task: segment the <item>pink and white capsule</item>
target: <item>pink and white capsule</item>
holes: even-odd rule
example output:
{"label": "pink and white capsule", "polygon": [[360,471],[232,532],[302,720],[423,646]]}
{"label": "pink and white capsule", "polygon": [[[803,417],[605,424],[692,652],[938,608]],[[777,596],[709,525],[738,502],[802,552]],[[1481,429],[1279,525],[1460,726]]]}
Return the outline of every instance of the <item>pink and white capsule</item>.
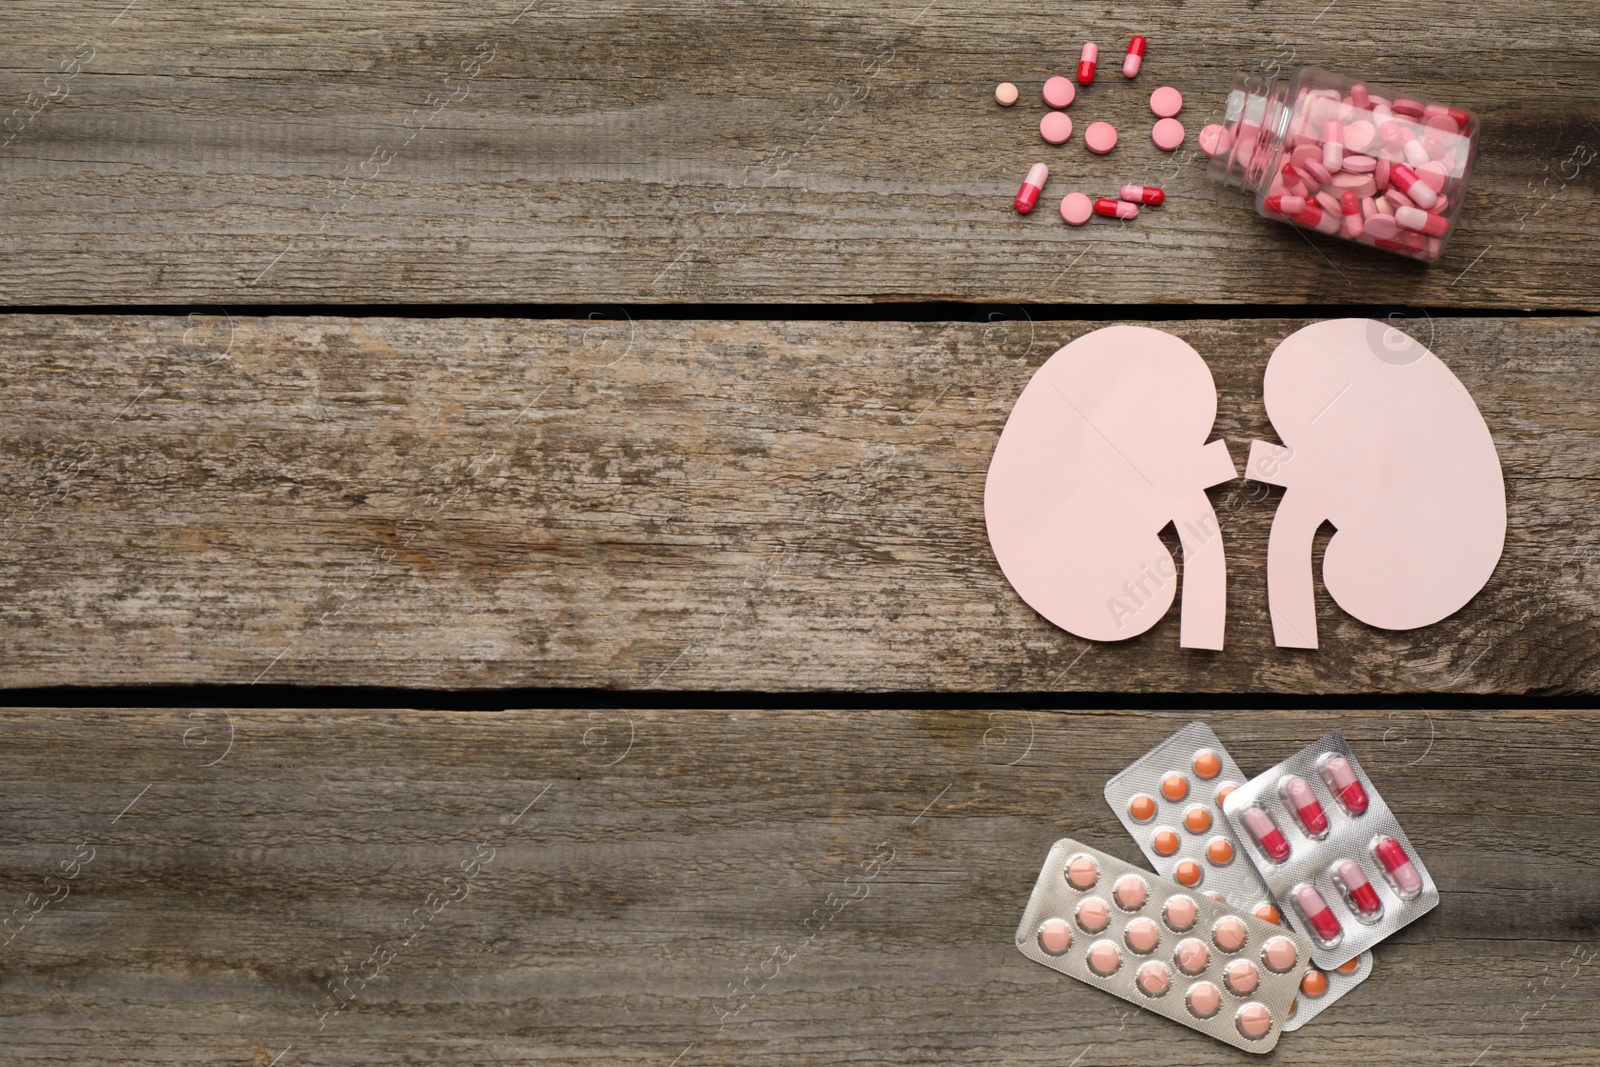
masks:
{"label": "pink and white capsule", "polygon": [[1135,78],[1139,72],[1146,49],[1147,42],[1145,37],[1136,35],[1130,40],[1122,68],[1122,72],[1125,78]]}
{"label": "pink and white capsule", "polygon": [[1322,149],[1322,163],[1329,172],[1336,172],[1342,168],[1344,153],[1344,129],[1341,123],[1336,120],[1324,122],[1323,130],[1324,138]]}
{"label": "pink and white capsule", "polygon": [[1032,165],[1015,199],[1014,206],[1019,213],[1028,214],[1033,210],[1046,183],[1049,173],[1047,165],[1041,162]]}
{"label": "pink and white capsule", "polygon": [[1339,884],[1347,895],[1354,909],[1362,916],[1369,919],[1381,913],[1382,906],[1375,890],[1358,864],[1351,860],[1344,859],[1335,864],[1333,872]]}
{"label": "pink and white capsule", "polygon": [[1424,210],[1432,208],[1437,200],[1437,193],[1426,183],[1422,182],[1416,172],[1404,164],[1392,164],[1390,175],[1392,183],[1408,200]]}

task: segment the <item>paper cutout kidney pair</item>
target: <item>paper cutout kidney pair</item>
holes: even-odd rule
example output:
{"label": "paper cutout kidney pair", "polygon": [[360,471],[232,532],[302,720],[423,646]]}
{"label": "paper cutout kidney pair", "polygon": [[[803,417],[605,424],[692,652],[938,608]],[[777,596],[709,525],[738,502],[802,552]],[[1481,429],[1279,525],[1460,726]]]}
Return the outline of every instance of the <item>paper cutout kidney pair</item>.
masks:
{"label": "paper cutout kidney pair", "polygon": [[[1507,521],[1503,477],[1488,427],[1463,385],[1435,355],[1407,336],[1371,319],[1340,319],[1306,326],[1279,344],[1267,366],[1263,393],[1267,412],[1284,445],[1253,441],[1244,477],[1285,487],[1268,543],[1268,602],[1277,646],[1318,647],[1312,574],[1312,539],[1324,520],[1336,527],[1322,561],[1324,585],[1343,611],[1376,628],[1403,630],[1430,625],[1460,610],[1488,581],[1503,549]],[[1183,552],[1180,647],[1222,650],[1226,609],[1226,568],[1222,534],[1205,489],[1239,477],[1223,440],[1210,440],[1218,400],[1208,366],[1191,346],[1171,334],[1145,327],[1116,326],[1089,333],[1059,350],[1036,372],[1011,412],[987,473],[985,508],[989,539],[1005,576],[1024,601],[1053,623],[1090,641],[1124,640],[1148,631],[1166,614],[1179,588],[1179,569],[1158,534],[1175,525]]]}

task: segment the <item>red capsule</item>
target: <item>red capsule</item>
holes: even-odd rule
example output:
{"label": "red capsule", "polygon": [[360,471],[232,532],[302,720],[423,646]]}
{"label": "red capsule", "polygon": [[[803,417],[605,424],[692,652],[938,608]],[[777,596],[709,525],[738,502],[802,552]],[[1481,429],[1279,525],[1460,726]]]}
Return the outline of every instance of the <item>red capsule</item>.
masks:
{"label": "red capsule", "polygon": [[1106,198],[1100,198],[1095,201],[1094,208],[1096,213],[1103,216],[1124,219],[1132,219],[1136,217],[1139,209],[1137,205],[1125,201]]}
{"label": "red capsule", "polygon": [[1293,890],[1293,898],[1298,909],[1313,929],[1318,938],[1325,944],[1331,945],[1342,938],[1342,926],[1315,887],[1308,884],[1302,884]]}
{"label": "red capsule", "polygon": [[1135,35],[1130,40],[1122,69],[1123,75],[1127,78],[1134,78],[1139,72],[1146,49],[1146,37]]}
{"label": "red capsule", "polygon": [[1323,762],[1320,769],[1321,776],[1340,803],[1350,815],[1361,815],[1368,809],[1368,798],[1360,781],[1347,759],[1342,756],[1335,755]]}
{"label": "red capsule", "polygon": [[1153,206],[1158,206],[1164,202],[1164,191],[1156,187],[1129,184],[1122,187],[1120,193],[1120,198],[1125,201]]}
{"label": "red capsule", "polygon": [[1265,198],[1264,205],[1265,210],[1276,214],[1293,215],[1304,210],[1307,202],[1304,197],[1291,195],[1273,195]]}
{"label": "red capsule", "polygon": [[1346,859],[1338,862],[1333,869],[1335,877],[1350,901],[1353,908],[1363,916],[1370,918],[1380,913],[1382,907],[1375,890],[1358,864],[1351,860]]}
{"label": "red capsule", "polygon": [[1048,178],[1049,170],[1045,163],[1036,163],[1030,169],[1014,201],[1015,209],[1022,214],[1028,214],[1033,210]]}
{"label": "red capsule", "polygon": [[1283,796],[1308,836],[1319,837],[1327,833],[1329,825],[1327,817],[1310,784],[1303,778],[1296,776],[1287,779],[1282,786]]}
{"label": "red capsule", "polygon": [[1077,80],[1080,85],[1087,86],[1093,82],[1095,75],[1098,52],[1097,44],[1088,41],[1083,47],[1077,73]]}
{"label": "red capsule", "polygon": [[1289,844],[1268,813],[1259,806],[1252,806],[1243,812],[1242,821],[1264,853],[1275,862],[1281,862],[1289,857],[1290,851]]}
{"label": "red capsule", "polygon": [[1374,854],[1382,865],[1397,893],[1404,899],[1411,899],[1419,894],[1423,886],[1421,877],[1402,846],[1393,838],[1385,837],[1378,840],[1373,847]]}

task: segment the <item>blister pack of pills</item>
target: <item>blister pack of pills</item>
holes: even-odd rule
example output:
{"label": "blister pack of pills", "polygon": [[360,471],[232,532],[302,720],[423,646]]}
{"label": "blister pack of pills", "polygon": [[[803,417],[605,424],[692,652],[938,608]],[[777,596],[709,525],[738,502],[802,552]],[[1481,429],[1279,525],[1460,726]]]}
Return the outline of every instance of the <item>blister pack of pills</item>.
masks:
{"label": "blister pack of pills", "polygon": [[1330,734],[1235,790],[1224,801],[1224,813],[1277,904],[1310,937],[1315,965],[1325,971],[1334,969],[1437,906],[1438,889],[1399,824],[1339,734]]}
{"label": "blister pack of pills", "polygon": [[[1202,722],[1188,723],[1108,781],[1103,796],[1159,874],[1276,924],[1285,921],[1224,815],[1222,803],[1246,778],[1212,729]],[[1343,968],[1308,970],[1284,1029],[1288,1033],[1300,1028],[1366,979],[1372,971],[1371,953],[1363,953]]]}
{"label": "blister pack of pills", "polygon": [[1309,960],[1310,945],[1302,934],[1269,923],[1070,839],[1059,840],[1051,847],[1016,933],[1016,946],[1028,958],[1247,1051],[1264,1054],[1276,1045]]}

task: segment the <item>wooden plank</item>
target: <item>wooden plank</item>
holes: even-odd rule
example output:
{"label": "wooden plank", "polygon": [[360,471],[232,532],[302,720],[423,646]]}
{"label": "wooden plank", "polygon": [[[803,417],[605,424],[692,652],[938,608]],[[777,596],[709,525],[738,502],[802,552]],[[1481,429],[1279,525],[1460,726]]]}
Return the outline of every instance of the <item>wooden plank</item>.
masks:
{"label": "wooden plank", "polygon": [[[0,51],[0,98],[11,113],[0,158],[0,300],[14,304],[168,302],[588,302],[965,300],[1003,302],[1310,302],[1595,309],[1600,260],[1596,205],[1600,37],[1560,2],[1417,0],[1405,18],[1428,32],[1400,38],[1386,8],[1308,5],[1267,14],[1233,5],[1109,4],[1088,20],[1041,20],[1036,3],[1003,0],[972,10],[914,0],[889,5],[594,3],[440,5],[413,0],[361,5],[96,2],[72,6],[29,0],[10,4]],[[1270,74],[1307,63],[1433,95],[1483,115],[1483,151],[1459,234],[1434,269],[1298,233],[1258,218],[1242,194],[1210,184],[1196,149],[1167,157],[1149,144],[1148,92],[1165,83],[1184,92],[1191,135],[1218,110],[1235,73]],[[1124,142],[1109,160],[1039,142],[1037,85],[1073,65],[1081,38],[1095,36],[1107,55],[1100,78],[1072,109],[1080,126],[1101,117],[1120,127]],[[1170,201],[1132,224],[1068,229],[1054,215],[1060,193],[1112,189],[1128,180],[1165,186]],[[1023,220],[1009,206],[1022,175],[1037,158],[1056,166],[1044,209]],[[1152,40],[1145,74],[1130,84],[1115,71],[1121,46],[1136,31]],[[991,98],[997,81],[1018,81],[1026,102],[1005,112]]]}
{"label": "wooden plank", "polygon": [[[1266,542],[1279,491],[1237,481],[1211,491],[1226,542],[1230,603],[1226,652],[1180,651],[1176,610],[1141,638],[1093,646],[1042,621],[1007,586],[988,547],[981,508],[985,470],[1009,409],[1034,369],[1058,347],[1096,324],[999,318],[975,323],[899,323],[74,316],[11,316],[0,357],[9,390],[0,448],[4,511],[0,593],[7,610],[3,686],[217,683],[365,684],[423,687],[583,686],[624,689],[1251,692],[1592,692],[1600,688],[1593,512],[1600,459],[1595,319],[1415,319],[1409,328],[1452,366],[1484,411],[1506,471],[1510,519],[1505,554],[1488,587],[1459,614],[1423,631],[1379,632],[1343,614],[1318,587],[1319,652],[1274,648],[1264,600]],[[1260,368],[1300,320],[1167,322],[1211,362],[1220,395],[1217,429],[1241,467],[1251,438],[1274,438],[1260,402]]]}
{"label": "wooden plank", "polygon": [[[26,1063],[463,1064],[637,1062],[697,1067],[782,1059],[784,1063],[1240,1064],[1239,1053],[1024,960],[1011,945],[1015,925],[1049,843],[1072,835],[1138,863],[1138,853],[1100,797],[1105,779],[1186,720],[1178,713],[623,711],[597,708],[491,714],[190,709],[6,711],[0,761],[1,893],[6,909],[34,907],[27,894],[54,897],[4,945],[0,1005],[9,1054]],[[1600,828],[1593,769],[1600,757],[1600,717],[1593,713],[1222,712],[1207,716],[1247,772],[1257,772],[1330,729],[1345,732],[1441,885],[1441,906],[1378,947],[1373,977],[1275,1050],[1276,1064],[1404,1063],[1421,1041],[1439,1063],[1587,1065],[1600,1038],[1593,845]],[[448,879],[484,856],[468,887]]]}

